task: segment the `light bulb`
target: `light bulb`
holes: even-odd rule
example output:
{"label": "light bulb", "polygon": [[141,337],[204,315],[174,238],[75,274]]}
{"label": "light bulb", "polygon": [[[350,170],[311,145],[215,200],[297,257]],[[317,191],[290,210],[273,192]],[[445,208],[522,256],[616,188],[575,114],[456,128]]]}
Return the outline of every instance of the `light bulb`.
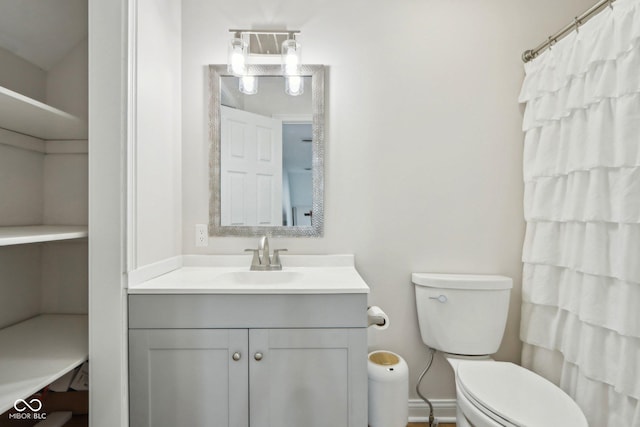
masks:
{"label": "light bulb", "polygon": [[250,76],[246,75],[239,78],[239,90],[243,93],[249,95],[255,95],[258,91],[258,78],[255,76]]}
{"label": "light bulb", "polygon": [[301,46],[295,39],[288,39],[283,42],[281,51],[282,53],[282,71],[283,75],[288,76],[300,75],[301,71]]}
{"label": "light bulb", "polygon": [[302,76],[285,76],[285,93],[292,96],[297,96],[303,94],[304,90],[304,80]]}
{"label": "light bulb", "polygon": [[228,73],[238,76],[244,75],[246,72],[247,53],[246,52],[246,44],[241,38],[235,38],[230,41],[228,52]]}
{"label": "light bulb", "polygon": [[298,56],[294,54],[287,54],[286,57],[285,70],[284,74],[287,75],[297,75],[299,66],[298,60]]}

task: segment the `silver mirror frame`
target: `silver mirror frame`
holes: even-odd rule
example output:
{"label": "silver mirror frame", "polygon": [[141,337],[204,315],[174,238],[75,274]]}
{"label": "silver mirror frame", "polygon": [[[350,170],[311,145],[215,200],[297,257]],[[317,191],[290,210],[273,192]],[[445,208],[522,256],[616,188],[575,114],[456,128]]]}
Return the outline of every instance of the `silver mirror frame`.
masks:
{"label": "silver mirror frame", "polygon": [[[312,210],[313,214],[311,226],[221,226],[221,123],[220,107],[221,99],[220,77],[230,76],[226,65],[209,65],[209,138],[210,142],[209,159],[209,232],[210,236],[237,236],[250,237],[263,235],[285,237],[322,237],[324,229],[324,149],[325,125],[324,86],[324,65],[302,65],[302,75],[312,77],[312,109],[313,113],[312,126],[312,173],[313,193]],[[248,74],[256,76],[282,76],[281,65],[248,65]]]}

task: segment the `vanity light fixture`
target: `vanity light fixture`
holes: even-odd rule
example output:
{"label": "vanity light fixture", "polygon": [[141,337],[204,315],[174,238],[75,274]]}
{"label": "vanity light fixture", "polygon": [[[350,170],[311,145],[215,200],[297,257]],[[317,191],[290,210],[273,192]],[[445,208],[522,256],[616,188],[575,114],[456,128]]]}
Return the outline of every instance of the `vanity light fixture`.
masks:
{"label": "vanity light fixture", "polygon": [[301,67],[302,63],[301,58],[301,47],[295,38],[295,34],[290,32],[289,38],[282,43],[281,53],[282,59],[282,72],[285,79],[285,93],[291,96],[297,96],[303,94],[304,90],[304,80],[301,75]]}
{"label": "vanity light fixture", "polygon": [[248,49],[248,44],[243,40],[240,32],[236,32],[233,39],[230,41],[228,49],[228,72],[236,76],[242,76],[246,74],[246,70]]}
{"label": "vanity light fixture", "polygon": [[301,46],[295,36],[301,31],[277,30],[243,30],[233,29],[228,31],[234,35],[229,45],[228,60],[227,68],[229,73],[240,78],[239,87],[240,91],[245,94],[256,94],[258,89],[258,79],[248,73],[249,60],[254,59],[256,64],[261,60],[273,64],[272,60],[280,55],[282,74],[285,78],[285,93],[292,96],[301,95],[304,91],[304,79],[301,73],[302,62],[301,57]]}
{"label": "vanity light fixture", "polygon": [[300,76],[302,63],[301,58],[301,47],[295,38],[295,34],[290,32],[289,38],[282,43],[281,51],[282,61],[282,72],[284,76]]}

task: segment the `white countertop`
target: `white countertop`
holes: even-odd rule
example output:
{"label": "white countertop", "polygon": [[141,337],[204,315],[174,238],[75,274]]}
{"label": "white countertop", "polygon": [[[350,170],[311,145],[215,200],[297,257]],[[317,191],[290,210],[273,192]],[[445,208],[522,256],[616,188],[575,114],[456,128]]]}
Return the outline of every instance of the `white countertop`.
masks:
{"label": "white countertop", "polygon": [[[352,255],[292,255],[282,256],[283,271],[249,271],[251,256],[239,256],[212,255],[208,256],[185,256],[178,262],[173,261],[172,266],[181,265],[173,270],[149,279],[130,281],[128,292],[132,294],[322,294],[369,293],[369,288],[355,268]],[[140,278],[146,274],[139,272],[134,277]],[[149,269],[158,272],[157,266]]]}

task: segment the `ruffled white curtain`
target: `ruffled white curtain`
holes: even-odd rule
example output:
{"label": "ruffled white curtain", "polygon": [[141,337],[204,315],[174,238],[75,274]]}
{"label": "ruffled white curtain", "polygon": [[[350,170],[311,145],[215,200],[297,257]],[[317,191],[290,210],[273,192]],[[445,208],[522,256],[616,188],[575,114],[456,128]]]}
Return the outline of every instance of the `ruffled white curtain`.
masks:
{"label": "ruffled white curtain", "polygon": [[618,0],[582,27],[528,64],[520,99],[526,106],[523,128],[525,132],[524,163],[526,235],[523,252],[523,296],[521,338],[524,342],[523,365],[540,373],[558,384],[578,402],[592,426],[640,426],[640,0]]}

